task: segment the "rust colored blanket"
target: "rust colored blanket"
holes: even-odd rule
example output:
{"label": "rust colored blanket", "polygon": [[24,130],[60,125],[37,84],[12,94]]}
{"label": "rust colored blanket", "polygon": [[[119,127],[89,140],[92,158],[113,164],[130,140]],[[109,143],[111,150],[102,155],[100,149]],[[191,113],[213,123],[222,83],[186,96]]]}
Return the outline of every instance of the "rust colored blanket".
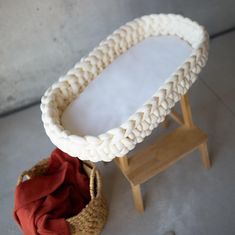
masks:
{"label": "rust colored blanket", "polygon": [[72,157],[58,149],[55,149],[52,153],[50,157],[47,171],[41,176],[36,176],[28,180],[21,183],[16,187],[15,196],[14,217],[15,219],[22,229],[25,235],[69,235],[70,233],[69,226],[65,219],[78,214],[86,205],[90,201],[89,184],[89,179],[82,167],[82,162],[77,158]]}

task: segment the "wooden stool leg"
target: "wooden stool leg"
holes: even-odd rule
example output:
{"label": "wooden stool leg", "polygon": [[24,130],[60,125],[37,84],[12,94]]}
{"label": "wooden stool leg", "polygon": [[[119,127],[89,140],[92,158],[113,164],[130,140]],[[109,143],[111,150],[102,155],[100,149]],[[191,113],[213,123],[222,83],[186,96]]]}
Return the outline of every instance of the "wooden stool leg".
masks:
{"label": "wooden stool leg", "polygon": [[136,209],[140,212],[144,212],[144,206],[142,197],[140,185],[132,185],[131,183],[133,197]]}
{"label": "wooden stool leg", "polygon": [[162,125],[164,128],[168,128],[170,124],[170,122],[167,116],[166,115],[164,122],[163,120]]}
{"label": "wooden stool leg", "polygon": [[211,163],[210,158],[208,152],[207,144],[206,142],[202,144],[199,146],[199,148],[201,155],[201,159],[203,164],[206,169],[209,169],[211,167]]}
{"label": "wooden stool leg", "polygon": [[189,100],[187,94],[182,96],[180,102],[183,116],[184,122],[184,123],[188,128],[192,128],[194,126],[192,117],[190,105]]}
{"label": "wooden stool leg", "polygon": [[125,157],[116,157],[115,160],[117,164],[121,169],[121,170],[125,172],[126,171],[128,170],[128,157],[124,156]]}
{"label": "wooden stool leg", "polygon": [[170,114],[169,113],[170,116],[174,121],[180,125],[183,125],[184,123],[184,122],[181,116],[173,109],[172,110]]}

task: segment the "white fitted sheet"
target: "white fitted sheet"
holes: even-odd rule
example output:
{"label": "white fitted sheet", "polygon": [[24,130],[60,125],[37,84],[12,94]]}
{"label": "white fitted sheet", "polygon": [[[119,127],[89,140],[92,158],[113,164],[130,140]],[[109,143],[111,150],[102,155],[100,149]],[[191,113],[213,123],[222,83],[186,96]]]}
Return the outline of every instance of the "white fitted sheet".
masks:
{"label": "white fitted sheet", "polygon": [[93,81],[89,85],[80,96],[73,101],[65,110],[61,120],[64,128],[74,134],[82,136],[87,135],[92,135],[96,136],[113,128],[118,127],[124,122],[156,92],[177,68],[181,66],[186,59],[188,59],[193,49],[184,41],[175,36],[157,36],[148,38],[130,49],[127,52],[120,56],[110,65]]}

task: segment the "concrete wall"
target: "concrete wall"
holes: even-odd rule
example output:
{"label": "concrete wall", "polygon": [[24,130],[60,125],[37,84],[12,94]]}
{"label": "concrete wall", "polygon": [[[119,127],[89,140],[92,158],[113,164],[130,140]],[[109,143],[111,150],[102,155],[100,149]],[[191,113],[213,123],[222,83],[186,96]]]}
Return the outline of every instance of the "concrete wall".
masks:
{"label": "concrete wall", "polygon": [[145,14],[156,13],[179,13],[189,17],[205,25],[211,34],[217,33],[225,29],[235,26],[235,13],[234,15],[235,4],[235,0],[159,0],[43,0],[39,1],[33,0],[9,0],[5,1],[0,1],[0,106],[0,114],[4,113],[29,104],[38,101],[47,87],[61,75],[67,72],[81,57],[85,55],[96,45],[116,28],[128,21]]}

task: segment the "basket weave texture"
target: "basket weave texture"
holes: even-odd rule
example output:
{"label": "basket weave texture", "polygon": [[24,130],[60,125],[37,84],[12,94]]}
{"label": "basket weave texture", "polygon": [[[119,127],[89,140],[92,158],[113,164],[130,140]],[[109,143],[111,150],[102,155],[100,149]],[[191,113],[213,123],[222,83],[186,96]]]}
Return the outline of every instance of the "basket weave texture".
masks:
{"label": "basket weave texture", "polygon": [[[78,214],[70,218],[66,219],[70,227],[71,235],[92,235],[90,234],[96,235],[100,234],[107,220],[108,213],[108,209],[106,201],[102,193],[102,180],[101,176],[99,172],[96,168],[95,164],[91,163],[92,162],[83,161],[83,167],[85,171],[89,177],[90,188],[90,192],[91,200],[82,211]],[[44,159],[38,163],[30,169],[24,172],[19,176],[17,184],[21,183],[25,177],[29,179],[34,176],[38,176],[44,174],[48,166],[48,159]]]}

